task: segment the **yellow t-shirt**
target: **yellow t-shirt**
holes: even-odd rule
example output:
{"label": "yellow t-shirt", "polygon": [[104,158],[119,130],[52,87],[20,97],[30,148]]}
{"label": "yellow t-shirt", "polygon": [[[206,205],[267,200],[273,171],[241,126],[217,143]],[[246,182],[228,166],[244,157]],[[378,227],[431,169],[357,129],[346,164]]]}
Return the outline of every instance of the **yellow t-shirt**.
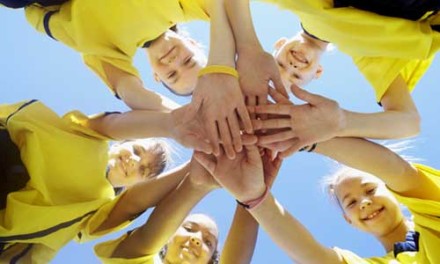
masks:
{"label": "yellow t-shirt", "polygon": [[158,264],[162,263],[158,255],[147,255],[137,258],[128,259],[122,258],[112,258],[111,256],[116,248],[129,234],[125,234],[117,239],[97,244],[94,249],[96,255],[102,263],[107,264]]}
{"label": "yellow t-shirt", "polygon": [[302,0],[298,1],[286,0],[261,0],[276,4],[283,8],[290,10],[298,16],[305,30],[321,39],[335,44],[338,49],[352,57],[359,70],[375,89],[377,101],[379,102],[391,83],[400,73],[406,81],[411,91],[429,66],[435,54],[440,48],[440,32],[432,30],[431,24],[440,24],[440,14],[427,20],[417,21],[385,16],[349,7],[333,8],[333,1]]}
{"label": "yellow t-shirt", "polygon": [[[408,264],[418,263],[423,264],[436,263],[440,263],[440,256],[439,252],[440,246],[440,201],[424,200],[402,196],[396,193],[393,193],[402,204],[406,205],[412,214],[415,226],[415,231],[419,232],[419,248],[418,252],[405,252],[399,253],[395,258],[393,252],[389,252],[385,257],[362,258],[349,251],[336,248],[334,249],[342,255],[347,264],[364,264],[368,263],[381,264],[393,264],[397,263]],[[438,192],[440,192],[440,171],[420,164],[415,165],[419,172],[429,178],[436,187]]]}
{"label": "yellow t-shirt", "polygon": [[79,125],[88,118],[78,112],[72,112],[61,118],[38,101],[32,101],[28,103],[20,103],[12,105],[0,105],[0,129],[6,128],[20,151],[21,158],[28,171],[30,179],[24,188],[8,195],[6,208],[0,211],[0,242],[9,244],[18,243],[32,243],[42,245],[55,252],[76,236],[81,229],[86,226],[87,221],[91,215],[95,214],[97,209],[102,208],[99,212],[110,211],[104,204],[115,204],[113,188],[105,177],[108,160],[108,139],[90,129]]}
{"label": "yellow t-shirt", "polygon": [[[209,20],[204,0],[172,0],[150,1],[126,0],[122,1],[116,0],[70,0],[59,7],[57,12],[50,17],[49,28],[54,38],[82,53],[85,63],[102,78],[105,83],[109,85],[108,81],[102,66],[103,61],[135,76],[140,76],[134,65],[132,60],[138,48],[148,41],[154,40],[175,24],[198,19],[203,20]],[[26,15],[29,22],[41,32],[45,32],[43,24],[47,9],[33,5],[26,8]]]}

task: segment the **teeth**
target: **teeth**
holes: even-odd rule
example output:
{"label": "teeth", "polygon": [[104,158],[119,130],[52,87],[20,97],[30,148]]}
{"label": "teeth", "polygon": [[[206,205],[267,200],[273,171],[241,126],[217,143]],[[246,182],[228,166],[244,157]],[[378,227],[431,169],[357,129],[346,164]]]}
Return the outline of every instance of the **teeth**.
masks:
{"label": "teeth", "polygon": [[379,211],[375,211],[374,213],[370,214],[367,218],[367,219],[371,219],[378,215],[379,213]]}

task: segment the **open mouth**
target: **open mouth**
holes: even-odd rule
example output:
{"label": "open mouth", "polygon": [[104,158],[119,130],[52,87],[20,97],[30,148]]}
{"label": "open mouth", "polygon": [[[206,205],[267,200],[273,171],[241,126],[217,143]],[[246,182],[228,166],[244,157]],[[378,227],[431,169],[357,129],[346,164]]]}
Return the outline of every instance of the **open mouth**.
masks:
{"label": "open mouth", "polygon": [[362,218],[363,221],[367,221],[375,219],[377,217],[383,212],[384,208],[384,207],[381,208],[369,214],[365,217]]}

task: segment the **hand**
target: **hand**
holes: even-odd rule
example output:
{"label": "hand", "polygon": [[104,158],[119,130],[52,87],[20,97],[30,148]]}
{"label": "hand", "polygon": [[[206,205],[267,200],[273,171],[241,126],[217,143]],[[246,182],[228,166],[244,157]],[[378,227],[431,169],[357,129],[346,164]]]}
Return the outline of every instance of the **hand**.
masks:
{"label": "hand", "polygon": [[269,84],[271,81],[274,86],[274,88],[288,98],[288,95],[281,80],[278,68],[272,55],[259,48],[251,47],[253,48],[245,48],[240,50],[238,54],[237,69],[240,76],[240,86],[243,92],[246,97],[247,105],[255,106],[256,105],[263,105],[267,104],[267,100]]}
{"label": "hand", "polygon": [[271,188],[281,167],[282,163],[282,159],[279,158],[275,153],[268,149],[265,149],[262,158],[264,175],[265,183],[268,187],[269,188]]}
{"label": "hand", "polygon": [[263,136],[259,137],[259,144],[264,145],[291,140],[291,146],[281,154],[281,157],[285,157],[297,151],[303,147],[318,142],[322,142],[337,136],[340,131],[345,127],[345,117],[343,111],[336,102],[325,97],[310,93],[292,84],[292,91],[296,97],[308,103],[307,104],[295,105],[276,91],[272,89],[270,92],[271,97],[275,100],[276,104],[274,105],[258,106],[250,109],[250,111],[260,114],[275,114],[290,117],[288,118],[278,118],[266,120],[254,120],[253,125],[256,130],[261,129],[267,130],[272,129],[283,129],[290,128],[290,130],[271,135]]}
{"label": "hand", "polygon": [[211,158],[207,155],[202,153],[196,153],[194,157],[199,161],[201,165],[205,167],[223,187],[227,189],[235,198],[241,201],[247,201],[255,199],[259,197],[264,193],[266,186],[264,180],[262,161],[257,146],[245,146],[245,151],[238,153],[236,158],[232,160],[227,159],[224,154],[217,157]]}
{"label": "hand", "polygon": [[189,178],[192,184],[197,187],[199,188],[214,189],[221,187],[220,186],[209,172],[194,158],[191,160],[190,167],[190,171]]}
{"label": "hand", "polygon": [[196,111],[188,105],[176,109],[171,112],[172,119],[173,123],[173,130],[172,134],[174,139],[185,147],[194,149],[208,154],[212,154],[212,148],[208,141],[208,137],[205,132],[204,128],[201,124]]}
{"label": "hand", "polygon": [[227,156],[232,159],[235,157],[235,152],[240,152],[242,149],[242,143],[240,135],[240,125],[239,121],[241,120],[245,131],[249,134],[253,132],[252,126],[248,112],[245,105],[238,81],[235,77],[223,74],[208,74],[199,78],[198,82],[193,95],[193,99],[191,105],[192,108],[199,111],[201,122],[203,123],[215,156],[220,155],[220,149],[219,144],[222,143]]}

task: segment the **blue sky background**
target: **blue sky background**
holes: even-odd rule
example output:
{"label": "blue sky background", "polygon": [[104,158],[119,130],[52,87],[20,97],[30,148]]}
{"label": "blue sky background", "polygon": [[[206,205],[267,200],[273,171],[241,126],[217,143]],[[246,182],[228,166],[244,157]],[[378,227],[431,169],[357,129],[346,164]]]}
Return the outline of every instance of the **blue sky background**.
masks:
{"label": "blue sky background", "polygon": [[[25,20],[23,11],[0,8],[0,85],[2,93],[0,103],[10,103],[34,98],[39,99],[60,114],[76,109],[88,114],[92,114],[107,111],[123,111],[128,109],[121,101],[114,98],[107,88],[82,62],[79,54],[72,50],[35,31]],[[322,244],[330,247],[335,246],[352,250],[362,256],[382,255],[384,253],[379,243],[367,235],[353,229],[345,223],[337,208],[327,200],[318,183],[321,177],[330,173],[333,166],[332,161],[312,153],[300,153],[285,161],[273,189],[273,193],[282,204],[307,227]],[[337,100],[343,108],[361,112],[375,112],[381,110],[375,102],[374,93],[362,76],[356,70],[349,57],[336,50],[326,55],[323,60],[324,72],[322,78],[308,87],[309,90]],[[435,98],[440,96],[439,82],[440,60],[437,58],[412,95],[422,115],[422,132],[413,142],[414,148],[405,153],[423,159],[424,163],[440,169],[439,151],[440,107]],[[299,21],[290,13],[262,3],[252,3],[252,10],[257,32],[266,50],[271,51],[274,42],[280,37],[285,36],[289,37],[299,30]],[[218,190],[206,197],[193,211],[210,214],[217,222],[221,231],[220,246],[224,243],[235,207],[235,200],[223,190]],[[80,245],[73,242],[62,249],[52,263],[99,263],[93,253],[94,242]],[[261,229],[252,263],[291,263],[288,258],[270,239]],[[154,81],[144,53],[140,50],[134,61],[141,73],[146,86],[164,94],[182,104],[187,103],[189,99],[175,97]],[[184,25],[192,36],[202,42],[205,46],[209,45],[208,24],[203,22],[194,22]],[[176,164],[190,157],[191,152],[180,147],[175,158]],[[151,210],[137,220],[133,226],[144,223]]]}

